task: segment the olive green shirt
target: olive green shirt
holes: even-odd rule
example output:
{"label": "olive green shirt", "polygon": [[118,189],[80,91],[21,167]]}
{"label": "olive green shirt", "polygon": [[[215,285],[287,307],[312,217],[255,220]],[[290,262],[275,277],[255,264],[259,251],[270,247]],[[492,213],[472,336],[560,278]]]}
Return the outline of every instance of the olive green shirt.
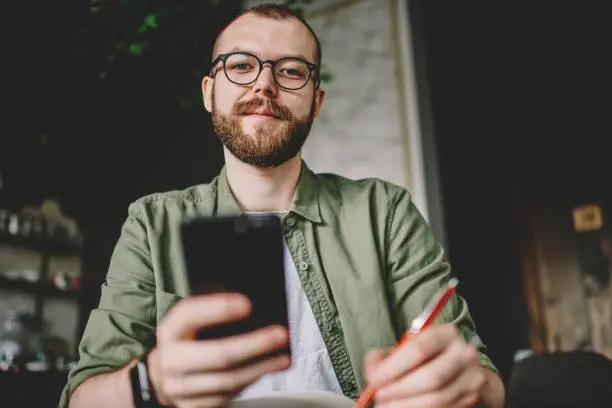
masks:
{"label": "olive green shirt", "polygon": [[[377,179],[351,180],[335,175],[314,173],[304,164],[289,213],[282,220],[286,242],[320,329],[341,388],[346,396],[356,398],[364,385],[363,358],[368,348],[392,346],[416,317],[450,278],[450,268],[428,225],[415,206],[407,189]],[[188,293],[179,226],[184,217],[240,214],[240,210],[234,198],[224,169],[212,182],[177,191],[148,195],[132,203],[113,254],[106,279],[102,285],[99,306],[92,311],[79,346],[80,359],[70,373],[59,406],[66,407],[69,395],[87,378],[122,367],[154,345],[156,325],[169,309]],[[438,322],[455,322],[467,340],[480,347],[482,365],[497,371],[485,353],[485,348],[477,334],[465,300],[456,295],[439,316]]]}

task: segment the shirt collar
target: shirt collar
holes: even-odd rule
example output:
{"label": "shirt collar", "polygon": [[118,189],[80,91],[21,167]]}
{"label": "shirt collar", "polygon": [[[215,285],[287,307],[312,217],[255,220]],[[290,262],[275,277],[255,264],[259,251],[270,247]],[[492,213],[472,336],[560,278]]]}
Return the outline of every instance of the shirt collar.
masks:
{"label": "shirt collar", "polygon": [[[320,210],[316,176],[308,167],[304,161],[302,161],[302,166],[298,182],[290,210],[291,211],[314,223],[322,223]],[[217,213],[221,215],[233,215],[241,213],[239,206],[232,192],[228,182],[225,166],[224,165],[217,179]]]}

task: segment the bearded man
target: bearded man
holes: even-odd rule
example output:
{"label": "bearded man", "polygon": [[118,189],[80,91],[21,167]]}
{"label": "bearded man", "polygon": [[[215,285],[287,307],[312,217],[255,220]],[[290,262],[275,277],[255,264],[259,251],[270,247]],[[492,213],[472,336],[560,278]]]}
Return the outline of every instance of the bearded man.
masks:
{"label": "bearded man", "polygon": [[[261,5],[247,10],[230,23],[216,39],[212,67],[201,83],[205,107],[211,113],[214,130],[223,145],[225,166],[212,182],[177,191],[148,195],[131,204],[111,261],[98,307],[92,311],[79,348],[80,359],[70,374],[59,406],[72,408],[169,406],[184,407],[227,407],[234,401],[278,391],[321,390],[355,399],[366,385],[375,386],[377,407],[502,407],[504,398],[504,386],[478,335],[464,299],[454,295],[436,324],[391,353],[391,348],[414,319],[451,277],[450,268],[430,229],[404,188],[376,179],[350,180],[337,175],[313,173],[299,153],[323,104],[325,92],[320,86],[321,48],[318,38],[304,19],[277,5]],[[247,213],[274,213],[283,219],[290,328],[266,327],[229,338],[202,340],[195,335],[202,328],[243,319],[252,311],[249,298],[233,293],[193,296],[181,292],[176,284],[185,273],[178,225],[185,216],[215,216]],[[292,356],[273,353],[292,342]]]}

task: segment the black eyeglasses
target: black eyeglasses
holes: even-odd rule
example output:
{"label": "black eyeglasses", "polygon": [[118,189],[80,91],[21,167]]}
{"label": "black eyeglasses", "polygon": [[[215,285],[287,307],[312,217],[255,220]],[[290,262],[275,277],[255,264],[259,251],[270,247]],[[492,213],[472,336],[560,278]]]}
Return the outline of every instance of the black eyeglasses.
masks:
{"label": "black eyeglasses", "polygon": [[299,58],[293,57],[287,57],[276,60],[261,60],[257,56],[243,52],[235,52],[220,55],[213,61],[211,71],[211,77],[214,77],[213,69],[220,60],[223,64],[223,70],[228,80],[233,83],[239,85],[249,85],[255,82],[259,76],[263,68],[264,64],[270,64],[272,68],[273,76],[276,83],[281,87],[288,90],[297,90],[303,88],[308,82],[313,72],[316,72],[316,65]]}

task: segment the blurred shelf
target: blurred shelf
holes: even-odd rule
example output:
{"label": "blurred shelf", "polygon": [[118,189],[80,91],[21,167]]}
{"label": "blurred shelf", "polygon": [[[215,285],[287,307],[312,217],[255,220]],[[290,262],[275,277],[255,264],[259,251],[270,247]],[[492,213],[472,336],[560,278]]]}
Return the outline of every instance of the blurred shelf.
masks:
{"label": "blurred shelf", "polygon": [[57,297],[76,298],[80,291],[72,289],[63,290],[56,287],[50,283],[43,283],[20,280],[13,280],[2,277],[0,277],[0,289],[8,289],[28,292],[34,294],[41,294],[50,297]]}
{"label": "blurred shelf", "polygon": [[0,237],[0,245],[5,246],[28,249],[51,256],[68,256],[81,257],[81,247],[77,245],[68,242],[57,240],[58,241],[42,239],[25,239],[9,237]]}

